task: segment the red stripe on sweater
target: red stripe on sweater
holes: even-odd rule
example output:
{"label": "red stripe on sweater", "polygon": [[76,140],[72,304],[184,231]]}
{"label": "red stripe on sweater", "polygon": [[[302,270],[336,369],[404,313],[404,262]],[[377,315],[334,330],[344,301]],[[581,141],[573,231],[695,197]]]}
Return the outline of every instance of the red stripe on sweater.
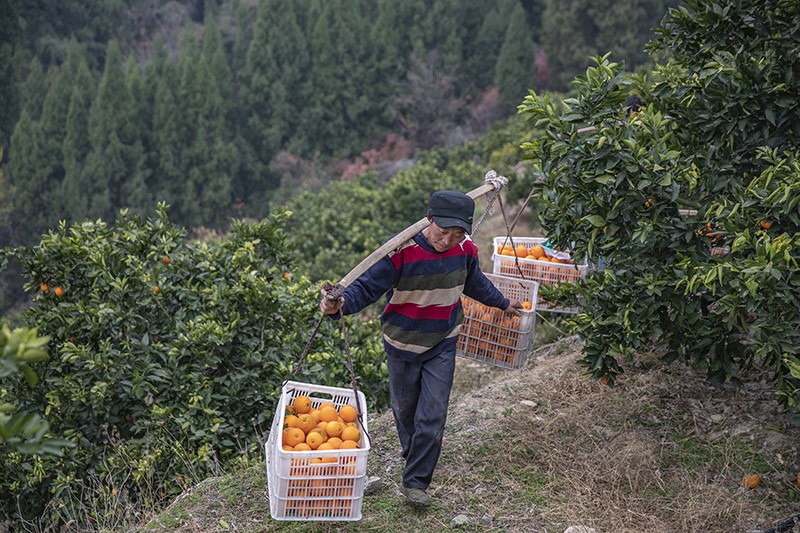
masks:
{"label": "red stripe on sweater", "polygon": [[[460,245],[456,245],[446,252],[442,253],[433,253],[416,244],[402,248],[399,252],[392,255],[391,259],[396,268],[400,268],[401,264],[405,262],[412,262],[424,260],[429,260],[433,258],[447,258],[462,255],[468,255],[477,256],[477,248],[472,241],[466,240]],[[401,254],[404,258],[401,260]]]}
{"label": "red stripe on sweater", "polygon": [[384,313],[389,314],[395,312],[404,316],[414,319],[449,320],[453,310],[459,304],[457,302],[450,306],[420,306],[416,304],[408,303],[399,305],[389,303],[386,307]]}

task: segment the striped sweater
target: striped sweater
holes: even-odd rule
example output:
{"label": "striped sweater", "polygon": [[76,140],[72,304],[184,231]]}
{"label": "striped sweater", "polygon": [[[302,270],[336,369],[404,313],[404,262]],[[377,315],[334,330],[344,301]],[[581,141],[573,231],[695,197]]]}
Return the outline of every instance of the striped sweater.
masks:
{"label": "striped sweater", "polygon": [[388,355],[394,355],[410,362],[422,362],[444,351],[454,351],[457,338],[464,317],[460,299],[462,293],[487,305],[505,309],[509,302],[483,274],[479,267],[477,246],[470,240],[466,239],[446,252],[436,252],[420,231],[414,238],[380,261],[344,290],[344,315],[356,313],[386,294],[387,303],[381,318],[385,350]]}

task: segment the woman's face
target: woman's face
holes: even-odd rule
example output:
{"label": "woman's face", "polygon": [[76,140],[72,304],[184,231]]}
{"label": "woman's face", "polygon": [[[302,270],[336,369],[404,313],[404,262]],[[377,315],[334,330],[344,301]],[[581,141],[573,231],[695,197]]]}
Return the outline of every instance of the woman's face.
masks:
{"label": "woman's face", "polygon": [[423,232],[427,240],[436,251],[442,253],[447,251],[461,242],[466,237],[466,231],[462,228],[458,227],[440,228],[435,222],[431,221],[431,224]]}

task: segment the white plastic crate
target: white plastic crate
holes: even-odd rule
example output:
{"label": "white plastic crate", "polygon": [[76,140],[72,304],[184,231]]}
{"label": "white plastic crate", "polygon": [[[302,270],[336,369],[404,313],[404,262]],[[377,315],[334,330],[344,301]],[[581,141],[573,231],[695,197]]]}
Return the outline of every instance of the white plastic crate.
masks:
{"label": "white plastic crate", "polygon": [[[509,317],[500,309],[486,306],[462,294],[462,303],[465,317],[457,341],[456,354],[463,357],[505,368],[520,369],[525,365],[528,355],[533,344],[536,318],[534,310],[521,310],[521,317]],[[486,276],[500,291],[504,296],[514,298],[521,302],[536,302],[539,283],[531,281],[488,274]]]}
{"label": "white plastic crate", "polygon": [[346,404],[356,406],[354,390],[288,381],[282,387],[280,399],[265,448],[271,517],[277,520],[296,521],[360,521],[368,454],[370,446],[367,434],[366,401],[363,392],[358,392],[358,407],[361,411],[359,449],[338,449],[319,451],[286,451],[282,449],[282,435],[285,406],[290,405],[298,395],[307,395],[311,400],[312,406],[316,407],[325,402],[331,402],[338,408]]}
{"label": "white plastic crate", "polygon": [[[586,262],[573,264],[555,263],[527,258],[517,258],[507,255],[501,255],[498,251],[504,243],[512,244],[505,235],[493,238],[493,274],[522,279],[533,280],[541,284],[580,283],[585,278],[589,268]],[[536,304],[536,310],[563,313],[576,313],[580,311],[580,306],[560,306],[543,300],[540,295]],[[513,246],[522,245],[529,249],[533,246],[544,242],[547,238],[529,237],[513,237]],[[519,269],[517,265],[517,259],[519,263]]]}

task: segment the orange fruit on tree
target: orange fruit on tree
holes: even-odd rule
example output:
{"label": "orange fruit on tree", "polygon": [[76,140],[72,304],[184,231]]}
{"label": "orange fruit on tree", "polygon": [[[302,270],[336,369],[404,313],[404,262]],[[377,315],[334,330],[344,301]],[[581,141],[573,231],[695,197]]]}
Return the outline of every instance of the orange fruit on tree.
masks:
{"label": "orange fruit on tree", "polygon": [[773,222],[771,218],[769,219],[762,219],[760,222],[761,227],[765,229],[769,229],[772,226]]}
{"label": "orange fruit on tree", "polygon": [[40,286],[41,291],[45,292],[49,291],[49,285],[45,283],[42,283]]}
{"label": "orange fruit on tree", "polygon": [[290,275],[288,272],[283,274],[283,278],[284,280],[288,280],[290,279]]}
{"label": "orange fruit on tree", "polygon": [[302,430],[298,428],[287,428],[283,430],[282,443],[293,447],[299,443],[304,441],[306,437]]}
{"label": "orange fruit on tree", "polygon": [[168,256],[164,256],[162,260],[164,264],[170,264],[171,262],[170,258]]}
{"label": "orange fruit on tree", "polygon": [[335,407],[328,406],[324,408],[320,409],[320,421],[329,422],[338,420],[338,414]]}
{"label": "orange fruit on tree", "polygon": [[63,296],[65,293],[65,292],[61,287],[56,287],[54,291],[55,295],[61,297],[59,296]]}
{"label": "orange fruit on tree", "polygon": [[341,432],[340,438],[344,441],[351,440],[357,442],[360,440],[360,431],[355,427],[347,427]]}
{"label": "orange fruit on tree", "polygon": [[339,412],[339,416],[346,422],[352,422],[356,420],[357,416],[357,411],[355,407],[349,404],[345,404],[340,408]]}
{"label": "orange fruit on tree", "polygon": [[757,487],[760,483],[760,478],[758,474],[751,474],[749,473],[744,475],[743,480],[743,485],[749,489],[753,489]]}
{"label": "orange fruit on tree", "polygon": [[311,401],[309,397],[304,395],[300,395],[295,398],[292,405],[299,414],[308,413],[311,409]]}

